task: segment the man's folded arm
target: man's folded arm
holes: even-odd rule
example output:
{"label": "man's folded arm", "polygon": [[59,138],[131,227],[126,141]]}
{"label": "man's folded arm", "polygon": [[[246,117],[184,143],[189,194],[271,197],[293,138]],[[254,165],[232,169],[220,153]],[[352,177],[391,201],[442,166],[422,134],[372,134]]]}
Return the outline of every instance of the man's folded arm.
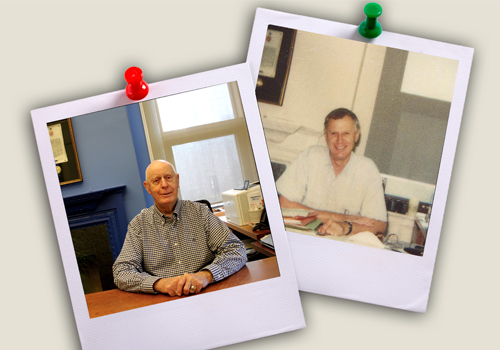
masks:
{"label": "man's folded arm", "polygon": [[385,232],[387,224],[386,222],[372,219],[373,221],[374,222],[370,225],[366,225],[357,223],[353,220],[351,222],[348,217],[343,222],[347,221],[351,223],[352,227],[350,235],[352,235],[356,234],[360,232],[364,232],[368,231],[373,233],[376,235],[381,235]]}
{"label": "man's folded arm", "polygon": [[315,211],[315,210],[300,203],[295,201],[293,201],[284,196],[285,195],[280,194],[279,197],[279,201],[281,208],[298,209],[303,209],[308,210]]}
{"label": "man's folded arm", "polygon": [[119,289],[130,292],[156,293],[153,287],[154,283],[160,278],[143,271],[142,266],[142,255],[140,247],[141,243],[133,229],[129,225],[129,229],[122,249],[118,257],[113,265],[113,271],[114,281]]}
{"label": "man's folded arm", "polygon": [[118,259],[113,266],[114,281],[118,288],[125,291],[132,292],[152,293],[156,293],[153,286],[156,281],[160,279],[160,277],[154,276],[147,273],[143,271],[138,270],[135,266],[127,262],[118,262]]}
{"label": "man's folded arm", "polygon": [[281,208],[297,209],[301,209],[308,210],[312,213],[316,214],[319,220],[324,221],[328,220],[343,221],[350,217],[349,215],[345,215],[323,210],[317,210],[313,208],[304,205],[298,202],[289,199],[281,194],[279,196],[279,201]]}
{"label": "man's folded arm", "polygon": [[207,224],[208,244],[210,248],[216,255],[212,263],[204,267],[201,271],[206,270],[210,271],[213,277],[213,282],[219,281],[233,274],[241,269],[247,263],[247,258],[245,245],[235,236],[223,222],[210,212],[207,216]]}
{"label": "man's folded arm", "polygon": [[317,215],[319,220],[323,222],[330,220],[341,222],[349,221],[352,225],[351,235],[361,232],[369,231],[377,235],[377,233],[384,233],[387,226],[387,222],[366,217],[358,215],[353,215],[343,214],[322,210],[316,210],[313,208],[308,207],[300,203],[291,201],[281,194],[279,197],[279,201],[282,208],[301,209],[309,210]]}

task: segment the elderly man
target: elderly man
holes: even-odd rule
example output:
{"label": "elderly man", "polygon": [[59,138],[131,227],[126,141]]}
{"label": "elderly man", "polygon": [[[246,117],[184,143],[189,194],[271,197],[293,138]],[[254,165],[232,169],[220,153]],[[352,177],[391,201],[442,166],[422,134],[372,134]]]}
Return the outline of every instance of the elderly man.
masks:
{"label": "elderly man", "polygon": [[280,203],[283,208],[294,208],[314,211],[323,224],[318,230],[318,234],[339,236],[344,235],[352,235],[364,231],[372,232],[380,237],[385,231],[387,224],[387,217],[381,176],[374,162],[366,157],[354,154],[353,150],[360,136],[359,118],[352,112],[344,107],[331,111],[326,117],[324,124],[324,136],[328,147],[313,146],[301,153],[277,181],[277,188],[280,195]]}
{"label": "elderly man", "polygon": [[161,293],[177,296],[198,293],[211,282],[221,280],[242,268],[247,260],[245,246],[210,210],[206,205],[177,198],[179,186],[179,176],[171,164],[160,159],[151,163],[146,171],[145,189],[153,196],[155,205],[142,211],[130,222],[122,250],[113,266],[115,284],[122,290],[134,292]]}

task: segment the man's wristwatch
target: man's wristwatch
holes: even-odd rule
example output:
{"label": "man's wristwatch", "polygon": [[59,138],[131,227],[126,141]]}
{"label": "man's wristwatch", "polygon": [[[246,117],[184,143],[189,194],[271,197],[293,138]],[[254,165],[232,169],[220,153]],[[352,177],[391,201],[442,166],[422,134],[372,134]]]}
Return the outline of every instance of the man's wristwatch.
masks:
{"label": "man's wristwatch", "polygon": [[349,235],[352,231],[353,227],[352,223],[348,221],[344,221],[349,225],[349,229],[348,232],[344,235]]}

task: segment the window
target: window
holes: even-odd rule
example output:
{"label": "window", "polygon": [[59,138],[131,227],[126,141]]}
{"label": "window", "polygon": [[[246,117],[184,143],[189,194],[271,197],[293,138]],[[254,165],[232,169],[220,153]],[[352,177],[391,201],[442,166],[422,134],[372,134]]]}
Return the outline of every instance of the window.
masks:
{"label": "window", "polygon": [[205,199],[213,203],[222,202],[221,193],[243,185],[244,180],[258,181],[250,140],[236,82],[233,82],[179,94],[141,103],[142,110],[149,142],[151,159],[166,159],[174,165],[180,177],[180,187],[179,192],[182,199],[194,200]]}
{"label": "window", "polygon": [[[381,173],[435,185],[437,180],[451,104],[451,99],[458,62],[450,59],[427,57],[428,55],[414,53],[409,56],[418,56],[425,64],[417,66],[407,64],[409,52],[393,49],[387,49],[384,65],[366,148],[365,155],[375,161]],[[433,73],[440,70],[441,74]],[[407,78],[405,83],[405,75],[412,78]],[[412,70],[412,74],[407,73]]]}
{"label": "window", "polygon": [[[183,198],[192,200],[201,199],[206,199],[212,203],[221,201],[221,193],[226,190],[241,186],[244,182],[242,170],[239,158],[237,152],[236,140],[234,135],[228,135],[199,141],[178,145],[172,147],[176,170],[181,174],[182,194]],[[219,150],[213,153],[212,150]]]}
{"label": "window", "polygon": [[225,120],[234,119],[234,114],[231,102],[228,86],[227,84],[222,84],[185,93],[157,99],[157,101],[163,132],[185,129],[190,127],[204,125]]}

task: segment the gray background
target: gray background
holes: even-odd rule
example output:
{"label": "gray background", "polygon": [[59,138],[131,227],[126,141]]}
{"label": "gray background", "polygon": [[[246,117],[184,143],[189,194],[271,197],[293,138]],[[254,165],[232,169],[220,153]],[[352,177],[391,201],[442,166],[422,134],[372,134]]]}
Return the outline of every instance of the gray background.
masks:
{"label": "gray background", "polygon": [[[2,107],[3,134],[0,139],[3,168],[1,173],[2,203],[2,259],[3,273],[1,297],[2,320],[1,338],[8,348],[25,349],[39,347],[55,349],[76,349],[80,348],[33,132],[30,110],[125,88],[123,73],[129,66],[136,65],[142,68],[148,83],[245,62],[256,6],[356,25],[364,19],[363,6],[368,1],[262,0],[237,1],[190,1],[12,2],[0,1],[0,21],[2,79],[0,83]],[[385,10],[380,20],[384,30],[476,48],[474,60],[434,274],[427,314],[419,314],[301,292],[307,327],[302,330],[229,346],[228,349],[293,349],[345,347],[349,349],[414,349],[443,347],[461,349],[475,347],[484,349],[493,348],[497,337],[499,302],[498,256],[497,251],[500,241],[497,221],[500,196],[497,165],[500,127],[498,108],[499,54],[497,31],[500,3],[495,1],[379,1]]]}

